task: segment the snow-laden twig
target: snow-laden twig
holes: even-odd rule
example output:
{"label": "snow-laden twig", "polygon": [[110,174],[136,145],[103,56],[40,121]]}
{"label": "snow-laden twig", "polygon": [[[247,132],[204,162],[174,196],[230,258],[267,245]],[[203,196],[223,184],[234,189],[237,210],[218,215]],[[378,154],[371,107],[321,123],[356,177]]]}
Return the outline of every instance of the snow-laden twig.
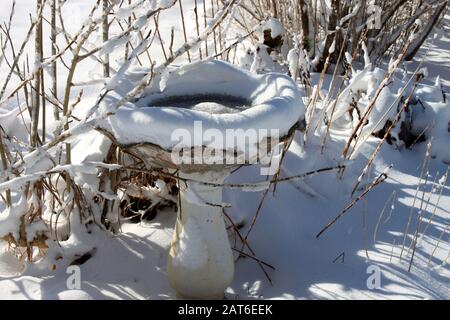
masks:
{"label": "snow-laden twig", "polygon": [[[201,36],[183,45],[165,62],[146,75],[126,96],[121,99],[104,114],[100,115],[99,118],[90,119],[93,114],[97,111],[98,105],[102,99],[106,94],[104,93],[99,99],[96,105],[89,111],[87,115],[82,121],[71,128],[67,128],[58,136],[44,145],[28,154],[27,159],[37,161],[42,158],[47,151],[58,145],[76,134],[96,127],[97,120],[102,119],[114,114],[122,105],[140,95],[156,76],[160,74],[174,61],[179,57],[183,55],[186,51],[190,50],[198,44],[206,39],[222,22],[235,4],[236,0],[231,0],[223,9],[219,11],[207,29],[203,32]],[[24,160],[20,160],[12,166],[11,170],[19,170],[24,164]],[[149,15],[151,16],[166,8],[159,8],[151,12],[147,12],[146,17]],[[101,22],[101,18],[93,21]],[[66,95],[66,106],[67,104],[67,97],[70,95]],[[88,33],[84,33],[84,39],[86,36]],[[90,30],[92,30],[92,24]]]}
{"label": "snow-laden twig", "polygon": [[424,209],[423,207],[425,196],[425,189],[423,190],[422,195],[421,204],[418,213],[417,220],[416,229],[413,236],[413,240],[412,240],[408,249],[408,255],[411,249],[412,249],[412,251],[411,258],[409,263],[408,272],[410,272],[412,267],[415,255],[418,242],[418,239],[423,219],[423,216],[426,211],[432,196],[435,191],[435,185],[437,177],[437,175],[436,175],[431,187],[429,194],[428,200]]}
{"label": "snow-laden twig", "polygon": [[422,232],[421,238],[423,238],[426,234],[428,229],[431,224],[431,222],[435,215],[440,202],[448,179],[450,167],[448,167],[446,172],[444,176],[439,180],[439,190],[438,197],[435,204],[434,203],[434,208],[431,215],[428,220],[427,224]]}
{"label": "snow-laden twig", "polygon": [[445,234],[449,231],[450,227],[448,224],[445,229],[441,231],[441,233],[434,247],[432,252],[430,254],[427,265],[430,266],[433,258],[436,252],[440,245]]}
{"label": "snow-laden twig", "polygon": [[[101,17],[94,19],[93,15],[99,5],[100,1],[99,0],[91,11],[88,20],[88,25],[84,24],[67,46],[65,50],[70,49],[72,44],[77,44],[75,55],[68,78],[63,104],[63,108],[66,112],[69,106],[70,92],[72,85],[72,80],[75,68],[78,62],[90,56],[92,54],[80,54],[83,44],[99,23],[101,23]],[[52,140],[43,145],[39,148],[29,153],[26,158],[32,161],[38,161],[44,157],[48,156],[48,151],[57,146],[69,138],[77,134],[91,129],[95,127],[95,121],[91,119],[88,122],[88,119],[95,111],[98,107],[98,104],[91,109],[91,110],[85,118],[73,127],[65,126],[64,131],[62,132]],[[146,13],[143,19],[136,23],[131,27],[138,25],[143,26],[143,22],[158,12],[165,9],[165,6]],[[142,82],[142,86],[132,94],[120,101],[116,107],[117,108],[143,90],[148,80]],[[23,159],[21,159],[9,167],[9,172],[19,171],[25,163]],[[32,75],[23,81],[6,99],[0,102],[2,104],[11,97],[22,87],[28,82],[33,79]],[[44,62],[41,66],[48,65],[60,57],[63,53],[61,52]],[[91,53],[93,54],[101,49],[98,49]],[[102,115],[105,117],[109,115]],[[101,101],[101,95],[99,102]]]}
{"label": "snow-laden twig", "polygon": [[[6,33],[9,33],[11,29],[12,21],[15,13],[16,1],[17,0],[13,0],[11,7],[10,13],[7,25],[6,26]],[[2,52],[5,52],[7,45],[8,42],[6,40],[4,44],[0,44],[2,47]],[[2,65],[5,58],[5,55],[3,54],[1,55],[0,56],[0,69]]]}
{"label": "snow-laden twig", "polygon": [[98,168],[102,168],[110,170],[118,170],[122,168],[122,166],[113,164],[109,164],[98,162],[86,162],[82,164],[78,164],[58,165],[50,170],[40,171],[29,174],[24,174],[20,176],[16,177],[4,182],[0,183],[0,192],[2,192],[9,189],[14,190],[18,190],[25,185],[29,183],[37,181],[45,177],[50,175],[55,174],[66,172],[73,176],[77,173],[93,174],[97,173]]}
{"label": "snow-laden twig", "polygon": [[[388,170],[386,170],[380,174],[365,190],[363,193],[356,198],[346,207],[332,220],[316,235],[316,239],[320,238],[323,233],[325,232],[340,219],[351,209],[361,200],[365,198],[365,196],[369,193],[375,188],[384,182],[388,177]],[[385,169],[389,169],[391,167],[389,167]]]}
{"label": "snow-laden twig", "polygon": [[[268,180],[258,182],[248,183],[216,183],[199,181],[191,179],[179,177],[170,173],[156,172],[152,170],[143,169],[134,167],[124,166],[123,169],[138,172],[147,173],[158,176],[163,176],[172,178],[177,179],[184,182],[195,182],[206,186],[215,187],[219,187],[229,189],[238,189],[242,190],[246,192],[259,192],[267,190],[274,181]],[[277,179],[276,182],[288,182],[294,180],[300,180],[320,174],[342,170],[346,165],[340,165],[335,167],[331,167],[314,170],[304,173],[292,176]]]}
{"label": "snow-laden twig", "polygon": [[[40,17],[42,16],[43,8],[44,10],[44,6],[43,4],[40,8],[39,12],[37,14],[38,16],[34,19],[33,20],[23,41],[18,52],[17,53],[15,57],[12,65],[9,71],[4,83],[0,92],[0,107],[5,101],[2,100],[4,96],[5,92],[14,70],[15,66],[18,64],[21,57],[25,50],[26,46],[30,40],[31,36],[33,33],[33,31],[37,25]],[[34,77],[32,76],[34,75],[30,76],[30,80]],[[44,5],[45,3],[46,0],[44,0]]]}
{"label": "snow-laden twig", "polygon": [[410,225],[411,223],[413,214],[418,196],[420,190],[423,184],[425,184],[428,180],[428,168],[430,160],[431,154],[432,141],[430,141],[427,146],[427,150],[422,164],[421,172],[418,184],[415,193],[413,203],[410,209],[407,223],[404,230],[404,235],[403,239],[401,252],[399,258],[401,261],[403,254],[405,247]]}
{"label": "snow-laden twig", "polygon": [[375,226],[374,231],[373,238],[373,242],[375,245],[378,232],[379,226],[381,222],[385,212],[388,207],[388,204],[390,204],[390,209],[392,212],[394,205],[394,203],[396,199],[396,191],[394,190],[385,203],[385,204],[379,215],[379,217]]}

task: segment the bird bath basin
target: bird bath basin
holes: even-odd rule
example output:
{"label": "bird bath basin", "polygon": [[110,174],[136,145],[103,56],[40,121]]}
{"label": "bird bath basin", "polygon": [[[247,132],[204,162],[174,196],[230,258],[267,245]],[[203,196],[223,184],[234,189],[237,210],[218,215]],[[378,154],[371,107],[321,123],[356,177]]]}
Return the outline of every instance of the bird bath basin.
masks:
{"label": "bird bath basin", "polygon": [[[297,86],[289,77],[279,74],[255,75],[220,60],[203,63],[194,63],[178,69],[171,74],[154,80],[139,100],[122,106],[116,113],[100,123],[100,129],[107,132],[121,147],[139,156],[150,167],[164,168],[180,176],[180,201],[176,224],[167,264],[167,273],[169,281],[180,297],[204,299],[223,298],[225,289],[232,283],[234,272],[234,261],[222,214],[222,184],[233,169],[243,165],[257,164],[262,159],[260,151],[265,144],[269,152],[274,142],[282,140],[304,120],[304,108]],[[103,103],[107,105],[125,95],[144,74],[130,73],[117,90],[107,96]]]}

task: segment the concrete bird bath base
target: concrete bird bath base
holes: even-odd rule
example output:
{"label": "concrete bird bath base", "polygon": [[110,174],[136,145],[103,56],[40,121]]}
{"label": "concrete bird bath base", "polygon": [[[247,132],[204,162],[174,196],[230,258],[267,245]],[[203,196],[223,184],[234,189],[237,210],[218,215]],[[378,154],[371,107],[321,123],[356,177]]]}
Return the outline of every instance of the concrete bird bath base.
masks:
{"label": "concrete bird bath base", "polygon": [[[180,185],[180,204],[173,239],[168,258],[167,271],[169,281],[176,290],[180,298],[219,299],[223,299],[225,289],[231,284],[234,274],[234,263],[233,256],[220,207],[200,205],[188,200],[186,196],[186,186]],[[222,187],[212,187],[195,183],[195,193],[204,200],[219,205],[222,201]],[[227,175],[221,174],[209,174],[205,180],[205,175],[192,174],[182,176],[185,178],[208,182],[221,183]]]}
{"label": "concrete bird bath base", "polygon": [[[100,129],[107,132],[121,147],[143,159],[149,168],[164,168],[179,175],[180,202],[175,229],[167,263],[167,273],[169,281],[180,297],[199,299],[222,299],[226,288],[232,283],[234,272],[234,261],[222,214],[222,183],[233,169],[243,165],[255,164],[261,161],[260,147],[270,141],[269,150],[273,145],[272,141],[280,141],[304,120],[304,108],[297,86],[289,77],[279,74],[255,75],[227,63],[219,61],[188,64],[168,75],[155,79],[138,101],[126,104],[99,125]],[[133,71],[129,73],[118,88],[104,99],[102,107],[106,108],[126,94],[146,73]]]}

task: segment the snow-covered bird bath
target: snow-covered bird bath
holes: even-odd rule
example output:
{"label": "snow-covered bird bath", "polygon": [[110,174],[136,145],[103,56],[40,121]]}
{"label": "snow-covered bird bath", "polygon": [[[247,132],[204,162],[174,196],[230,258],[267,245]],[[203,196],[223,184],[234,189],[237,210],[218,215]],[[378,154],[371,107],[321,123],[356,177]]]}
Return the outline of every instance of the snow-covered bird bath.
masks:
{"label": "snow-covered bird bath", "polygon": [[[149,168],[165,168],[179,177],[180,198],[176,225],[167,265],[167,273],[170,283],[181,297],[206,299],[223,297],[225,289],[231,284],[234,273],[234,260],[222,215],[222,185],[231,171],[243,165],[255,164],[262,161],[262,144],[269,152],[274,146],[274,142],[281,142],[304,122],[304,108],[297,85],[288,76],[272,73],[257,76],[220,60],[186,65],[156,78],[137,101],[124,105],[115,113],[100,123],[100,130],[106,131],[121,147],[143,159]],[[131,89],[134,83],[142,78],[148,70],[136,70],[127,75],[118,88],[104,99],[102,106],[106,110]]]}

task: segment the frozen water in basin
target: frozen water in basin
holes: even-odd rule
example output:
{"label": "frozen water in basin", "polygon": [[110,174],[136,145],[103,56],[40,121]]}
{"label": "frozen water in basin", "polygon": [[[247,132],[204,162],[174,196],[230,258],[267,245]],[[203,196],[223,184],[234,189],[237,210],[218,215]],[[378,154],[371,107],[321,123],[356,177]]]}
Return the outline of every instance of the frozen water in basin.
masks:
{"label": "frozen water in basin", "polygon": [[171,107],[184,108],[193,110],[206,112],[212,114],[231,114],[240,112],[251,107],[251,102],[244,98],[235,96],[219,94],[203,94],[205,95],[175,96],[157,99],[151,102],[149,106],[160,107]]}

